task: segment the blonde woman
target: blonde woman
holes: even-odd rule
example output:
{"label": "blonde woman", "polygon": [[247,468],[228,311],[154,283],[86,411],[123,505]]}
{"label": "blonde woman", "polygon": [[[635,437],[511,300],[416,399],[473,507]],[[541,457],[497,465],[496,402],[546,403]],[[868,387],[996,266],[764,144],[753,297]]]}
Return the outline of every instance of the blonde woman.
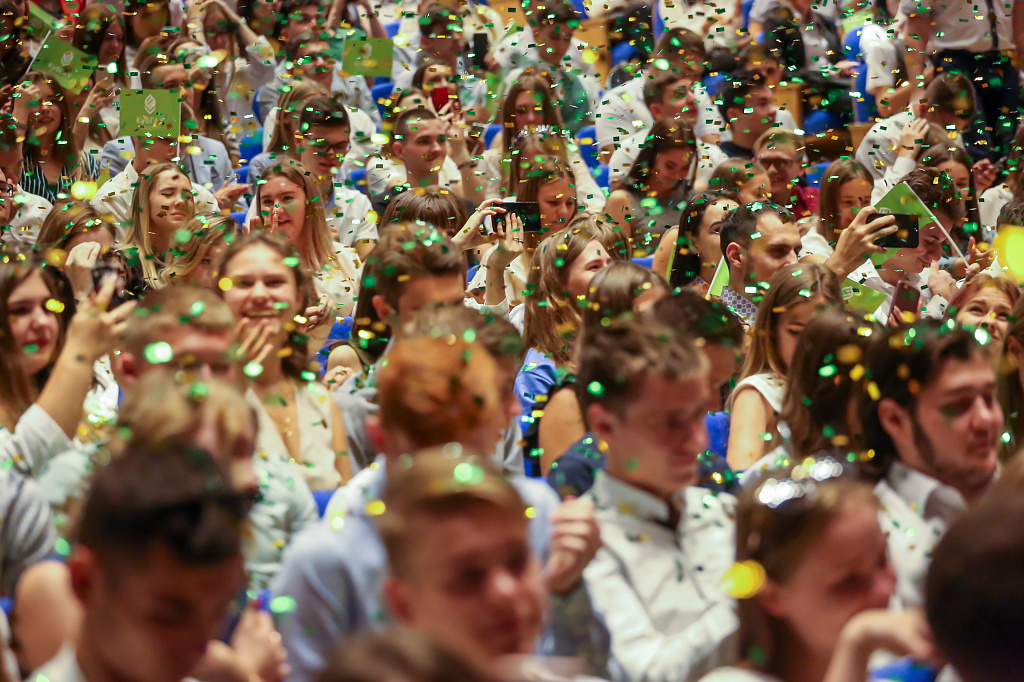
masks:
{"label": "blonde woman", "polygon": [[177,247],[176,234],[193,215],[195,210],[191,181],[174,163],[163,163],[149,167],[141,173],[133,195],[125,244],[129,266],[139,270],[149,287],[159,286],[159,271],[170,264],[174,256],[171,247]]}
{"label": "blonde woman", "polygon": [[350,314],[353,308],[361,264],[354,250],[332,241],[333,232],[326,220],[323,201],[313,175],[300,164],[289,161],[267,170],[257,189],[250,213],[257,213],[249,222],[250,230],[261,227],[272,234],[280,236],[295,247],[302,264],[313,274],[315,287],[320,294],[328,297],[332,305],[331,316],[335,317]]}
{"label": "blonde woman", "polygon": [[306,342],[296,323],[300,315],[308,320],[310,276],[294,249],[281,239],[263,232],[244,236],[227,249],[217,276],[218,292],[240,321],[239,331],[244,335],[256,332],[247,373],[254,378],[252,393],[260,424],[261,448],[271,452],[286,452],[299,467],[311,490],[334,490],[352,475],[342,417],[335,403],[310,368]]}
{"label": "blonde woman", "polygon": [[176,258],[160,272],[161,283],[165,285],[192,284],[213,290],[215,282],[213,278],[223,252],[240,232],[238,225],[231,216],[207,213],[197,215],[187,222],[183,228],[190,233],[189,240],[178,247]]}
{"label": "blonde woman", "polygon": [[263,173],[266,168],[288,157],[288,152],[294,145],[299,132],[299,119],[304,103],[315,96],[330,95],[322,86],[310,80],[292,81],[288,91],[281,96],[276,109],[272,111],[265,122],[264,151],[251,160],[248,173],[248,183],[255,183],[262,178]]}

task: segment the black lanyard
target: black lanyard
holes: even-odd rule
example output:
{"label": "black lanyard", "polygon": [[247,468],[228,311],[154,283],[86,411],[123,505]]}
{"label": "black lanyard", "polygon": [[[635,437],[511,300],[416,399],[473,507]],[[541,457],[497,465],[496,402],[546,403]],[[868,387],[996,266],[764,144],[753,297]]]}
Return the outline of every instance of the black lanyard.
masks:
{"label": "black lanyard", "polygon": [[994,5],[994,0],[986,0],[988,8],[988,15],[993,44],[992,51],[999,51],[999,43],[997,21]]}

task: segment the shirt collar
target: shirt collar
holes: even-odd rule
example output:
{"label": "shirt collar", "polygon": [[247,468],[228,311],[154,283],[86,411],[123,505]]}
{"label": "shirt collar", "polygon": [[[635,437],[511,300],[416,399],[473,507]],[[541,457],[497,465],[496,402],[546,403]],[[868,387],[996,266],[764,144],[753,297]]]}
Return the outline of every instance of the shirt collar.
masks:
{"label": "shirt collar", "polygon": [[757,306],[728,286],[725,286],[722,290],[720,297],[721,302],[740,317],[743,322],[748,325],[752,325],[756,317]]}
{"label": "shirt collar", "polygon": [[893,462],[885,479],[899,497],[904,500],[912,510],[923,518],[935,516],[945,517],[961,513],[966,510],[967,504],[962,495],[955,489],[942,483],[936,479],[899,462]]}
{"label": "shirt collar", "polygon": [[[603,471],[598,471],[592,488],[596,508],[609,508],[614,507],[619,514],[664,524],[668,523],[672,515],[669,504],[662,499],[610,475]],[[672,503],[681,511],[686,504],[680,490],[673,497]]]}

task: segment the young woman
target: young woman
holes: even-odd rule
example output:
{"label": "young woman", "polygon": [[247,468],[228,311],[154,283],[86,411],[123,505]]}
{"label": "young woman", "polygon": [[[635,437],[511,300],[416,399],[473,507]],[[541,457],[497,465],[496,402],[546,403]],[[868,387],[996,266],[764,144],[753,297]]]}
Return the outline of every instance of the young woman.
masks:
{"label": "young woman", "polygon": [[98,161],[91,155],[81,153],[82,148],[74,133],[75,121],[65,90],[48,73],[33,70],[25,78],[38,88],[41,101],[34,119],[29,121],[23,151],[24,158],[20,186],[28,192],[44,198],[53,203],[69,196],[72,184],[77,181],[96,179],[99,171]]}
{"label": "young woman", "polygon": [[868,659],[877,649],[930,662],[935,658],[923,613],[891,611],[887,609],[897,578],[887,555],[886,538],[878,523],[879,507],[870,487],[854,479],[852,474],[841,475],[843,464],[832,457],[807,462],[789,472],[768,476],[741,497],[736,513],[737,541],[736,563],[726,578],[727,589],[738,598],[740,662],[735,666],[718,668],[702,678],[702,682],[845,682],[868,679]]}
{"label": "young woman", "polygon": [[168,26],[180,27],[183,25],[182,4],[168,0],[126,0],[124,7],[126,45],[125,56],[128,63],[137,66],[136,61],[137,57],[144,56],[142,48],[145,41],[150,40],[150,43],[160,39],[162,30]]}
{"label": "young woman", "polygon": [[600,242],[585,230],[566,228],[544,239],[533,254],[527,290],[531,292],[521,308],[526,313],[523,325],[524,342],[528,350],[523,367],[515,381],[516,394],[522,408],[522,425],[524,436],[529,440],[537,437],[534,409],[569,372],[573,371],[576,337],[582,323],[582,313],[593,277],[611,263],[611,259]]}
{"label": "young woman", "polygon": [[[617,262],[609,265],[595,275],[589,285],[588,305],[582,311],[582,329],[592,328],[634,315],[647,309],[662,297],[670,293],[665,280],[651,270],[629,262]],[[575,392],[575,383],[569,374],[549,392],[537,430],[541,475],[547,475],[553,462],[586,435],[587,431]]]}
{"label": "young woman", "polygon": [[116,241],[116,224],[110,215],[100,215],[92,205],[84,201],[73,200],[55,206],[44,220],[37,242],[38,251],[47,262],[58,265],[68,278],[76,301],[84,301],[94,288],[92,270],[99,258],[113,249]]}
{"label": "young woman", "polygon": [[125,243],[128,265],[141,273],[148,286],[157,287],[160,281],[159,274],[160,270],[170,265],[175,256],[173,249],[178,247],[177,232],[193,217],[195,208],[193,199],[191,182],[173,162],[150,166],[141,173],[133,195],[130,217]]}
{"label": "young woman", "polygon": [[272,113],[273,123],[269,120],[265,121],[269,136],[264,138],[264,150],[250,161],[247,181],[251,184],[256,184],[262,177],[263,171],[277,161],[289,157],[289,151],[296,145],[296,139],[299,134],[299,120],[303,106],[310,98],[329,94],[320,85],[308,80],[292,81],[288,91],[282,94],[277,107]]}
{"label": "young woman", "polygon": [[722,258],[719,231],[720,225],[728,213],[741,205],[741,196],[734,192],[709,191],[696,194],[684,206],[680,224],[665,233],[654,256],[653,269],[667,279],[673,287],[691,287],[703,295],[707,293],[708,287]]}
{"label": "young woman", "polygon": [[859,384],[858,366],[870,340],[879,328],[856,315],[837,308],[820,311],[806,326],[796,345],[787,379],[785,395],[779,417],[789,428],[788,442],[783,447],[792,462],[798,462],[807,457],[837,448],[853,451],[857,446],[855,439],[860,430],[856,420],[856,397]]}
{"label": "young woman", "polygon": [[182,228],[192,234],[188,241],[175,248],[175,258],[160,273],[161,282],[166,285],[185,284],[194,284],[204,288],[213,289],[216,283],[213,279],[224,251],[240,233],[239,226],[231,216],[212,214],[201,214],[193,217]]}
{"label": "young woman", "polygon": [[95,60],[97,68],[90,78],[88,88],[79,95],[70,97],[80,111],[75,124],[76,138],[86,152],[100,151],[107,142],[118,137],[120,122],[120,114],[111,101],[113,87],[127,85],[127,72],[125,56],[125,25],[123,15],[106,4],[100,3],[91,5],[84,9],[76,23],[72,43]]}
{"label": "young woman", "polygon": [[1021,296],[1020,287],[1009,278],[1001,275],[997,276],[984,272],[973,277],[959,289],[950,301],[945,313],[946,319],[952,319],[959,324],[986,330],[989,336],[987,345],[996,361],[1001,358],[1008,331],[1013,320],[1013,312]]}
{"label": "young woman", "polygon": [[12,258],[0,265],[0,427],[0,460],[9,460],[18,471],[34,476],[49,458],[70,447],[82,420],[84,402],[92,384],[94,363],[112,351],[117,340],[127,327],[135,303],[126,303],[111,310],[106,310],[115,286],[111,281],[76,310],[67,281],[52,268],[42,266],[30,258],[22,260]]}
{"label": "young woman", "polygon": [[261,448],[269,452],[287,453],[299,467],[311,490],[333,490],[351,476],[341,414],[323,386],[316,382],[310,366],[304,329],[295,319],[305,315],[309,307],[310,275],[294,250],[279,238],[261,232],[241,237],[227,249],[216,277],[217,289],[239,320],[239,334],[253,342],[244,345],[249,357],[247,373],[253,380],[253,394],[260,424]]}
{"label": "young woman", "polygon": [[760,303],[751,334],[752,341],[737,383],[730,398],[731,423],[727,456],[729,464],[736,471],[744,471],[781,443],[778,427],[789,369],[792,364],[798,340],[805,326],[824,306],[841,303],[839,284],[834,272],[819,264],[804,263],[783,267],[772,277],[768,291]]}
{"label": "young woman", "polygon": [[741,198],[741,205],[757,202],[770,202],[769,194],[771,185],[767,171],[755,161],[737,158],[731,158],[724,161],[717,166],[709,179],[708,186],[709,190],[736,192]]}
{"label": "young woman", "polygon": [[834,162],[826,170],[822,178],[819,209],[820,220],[817,226],[809,230],[802,238],[801,261],[823,263],[832,269],[842,279],[850,276],[871,286],[870,280],[879,281],[879,275],[867,255],[883,252],[883,248],[873,243],[877,238],[897,231],[892,218],[881,218],[866,209],[871,205],[872,177],[862,165],[851,157]]}
{"label": "young woman", "polygon": [[272,234],[280,236],[294,246],[303,265],[312,273],[317,291],[330,300],[330,318],[351,314],[361,264],[354,250],[332,241],[332,231],[326,221],[323,202],[314,179],[300,164],[288,161],[265,171],[263,181],[258,187],[252,203],[259,217],[250,222],[250,230],[260,226]]}
{"label": "young woman", "polygon": [[682,216],[682,206],[691,192],[696,164],[696,140],[689,127],[662,121],[655,124],[645,140],[636,160],[618,188],[609,197],[605,211],[624,234],[630,237],[636,254],[644,256],[653,254],[665,232],[678,225]]}
{"label": "young woman", "polygon": [[511,148],[507,155],[499,159],[489,150],[484,155],[486,182],[490,183],[486,189],[488,197],[516,197],[523,182],[528,178],[539,159],[555,158],[573,170],[573,183],[577,195],[588,209],[598,211],[603,209],[605,204],[605,194],[597,184],[579,153],[578,147],[560,128],[544,125],[521,129],[511,141]]}

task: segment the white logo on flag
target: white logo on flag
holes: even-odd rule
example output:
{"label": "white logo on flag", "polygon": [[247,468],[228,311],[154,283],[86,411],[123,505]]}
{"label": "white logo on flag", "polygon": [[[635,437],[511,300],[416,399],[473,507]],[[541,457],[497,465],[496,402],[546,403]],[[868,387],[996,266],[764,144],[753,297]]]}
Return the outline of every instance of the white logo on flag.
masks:
{"label": "white logo on flag", "polygon": [[73,59],[73,53],[70,51],[66,51],[63,55],[61,59],[61,64],[66,67],[72,63]]}
{"label": "white logo on flag", "polygon": [[156,100],[153,95],[147,95],[147,96],[144,102],[145,111],[149,114],[151,114],[155,111],[157,104]]}

